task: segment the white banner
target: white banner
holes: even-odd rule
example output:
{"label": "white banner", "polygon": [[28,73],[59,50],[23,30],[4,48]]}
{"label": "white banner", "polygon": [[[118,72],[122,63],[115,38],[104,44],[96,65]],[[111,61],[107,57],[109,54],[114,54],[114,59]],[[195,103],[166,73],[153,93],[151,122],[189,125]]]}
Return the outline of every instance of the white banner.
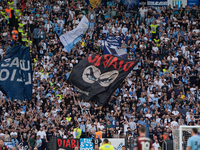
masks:
{"label": "white banner", "polygon": [[[115,139],[117,138],[108,138],[108,139],[110,143],[114,148],[114,150],[122,150],[122,146],[125,146],[125,139],[123,138]],[[102,145],[104,138],[100,139],[102,140],[101,146]]]}
{"label": "white banner", "polygon": [[179,9],[182,3],[184,8],[187,4],[187,0],[168,0],[168,5],[172,5],[171,6],[173,9],[177,4],[178,6]]}
{"label": "white banner", "polygon": [[59,37],[62,43],[67,50],[69,52],[77,43],[78,42],[80,41],[83,35],[84,35],[88,28],[89,23],[88,19],[84,16],[81,20],[77,27],[76,29],[75,27],[75,29],[68,32],[64,34]]}
{"label": "white banner", "polygon": [[4,146],[5,145],[9,148],[7,149],[12,149],[13,147],[13,146],[12,142],[4,142]]}

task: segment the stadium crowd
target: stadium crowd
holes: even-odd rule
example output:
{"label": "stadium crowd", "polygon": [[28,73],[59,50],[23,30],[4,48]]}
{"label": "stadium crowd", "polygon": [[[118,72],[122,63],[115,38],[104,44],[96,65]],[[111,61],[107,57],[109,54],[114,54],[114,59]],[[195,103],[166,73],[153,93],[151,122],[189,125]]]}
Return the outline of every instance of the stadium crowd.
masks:
{"label": "stadium crowd", "polygon": [[[123,6],[112,6],[101,4],[93,8],[83,0],[51,0],[48,2],[41,0],[30,0],[19,2],[14,10],[14,4],[12,0],[2,0],[0,6],[0,54],[2,59],[10,48],[21,43],[30,47],[33,72],[33,88],[32,101],[10,99],[1,93],[0,98],[0,138],[7,142],[12,142],[14,147],[19,149],[26,148],[32,149],[36,147],[40,150],[47,149],[46,144],[50,141],[50,137],[76,138],[87,137],[119,138],[132,137],[138,136],[138,128],[141,126],[149,126],[149,137],[153,140],[155,148],[161,146],[162,141],[166,139],[172,139],[172,129],[177,129],[179,125],[200,125],[200,28],[200,6],[186,7],[171,6],[154,8],[150,6],[143,6],[138,9],[138,14],[131,11],[127,12]],[[102,107],[97,105],[93,102],[85,102],[70,84],[68,80],[71,70],[84,58],[91,54],[103,54],[104,40],[108,35],[121,36],[122,47],[127,53],[129,60],[138,60],[137,66],[133,69],[118,89],[116,89],[107,104]],[[59,36],[75,28],[85,14],[89,21],[89,28],[78,44],[68,53],[59,40]]]}

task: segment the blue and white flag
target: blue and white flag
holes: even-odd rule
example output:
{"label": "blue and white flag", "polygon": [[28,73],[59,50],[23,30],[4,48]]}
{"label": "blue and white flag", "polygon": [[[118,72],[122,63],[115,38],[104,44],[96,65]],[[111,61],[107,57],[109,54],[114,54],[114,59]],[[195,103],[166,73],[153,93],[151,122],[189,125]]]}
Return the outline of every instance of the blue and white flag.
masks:
{"label": "blue and white flag", "polygon": [[59,37],[60,39],[60,40],[64,46],[67,50],[68,53],[81,39],[83,35],[84,35],[88,28],[89,23],[88,19],[84,16],[81,20],[77,27],[76,29],[75,27],[75,29],[68,32],[64,34]]}
{"label": "blue and white flag", "polygon": [[8,97],[15,99],[24,100],[24,99],[31,100],[32,98],[32,70],[30,56],[30,48],[22,45],[19,45],[12,48],[7,52],[5,57],[3,59],[0,64],[0,90]]}
{"label": "blue and white flag", "polygon": [[93,150],[93,146],[94,147],[92,142],[92,138],[81,138],[80,141],[80,150]]}
{"label": "blue and white flag", "polygon": [[104,45],[104,55],[106,54],[110,54],[116,56],[120,56],[126,58],[127,58],[127,55],[125,50],[119,47],[121,47],[121,41],[120,37],[110,36],[106,38]]}

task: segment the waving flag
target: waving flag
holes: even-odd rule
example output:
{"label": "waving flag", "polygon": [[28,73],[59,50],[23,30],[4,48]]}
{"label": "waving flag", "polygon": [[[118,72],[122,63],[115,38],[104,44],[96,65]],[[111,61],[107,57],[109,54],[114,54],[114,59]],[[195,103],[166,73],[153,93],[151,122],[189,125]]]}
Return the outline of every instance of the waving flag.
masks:
{"label": "waving flag", "polygon": [[62,43],[67,50],[68,52],[80,41],[82,37],[85,33],[87,31],[89,22],[87,18],[84,16],[81,20],[77,27],[76,29],[75,27],[75,29],[68,32],[64,34],[59,37]]}
{"label": "waving flag", "polygon": [[104,105],[114,91],[120,84],[132,69],[137,63],[138,62],[132,61],[131,61],[122,57],[113,56],[113,55],[106,54],[106,55],[99,56],[101,55],[93,55],[89,56],[81,61],[81,63],[80,63],[74,67],[70,75],[69,79],[70,81],[77,91],[81,93],[85,101],[94,101],[98,103],[100,105]]}
{"label": "waving flag", "polygon": [[119,47],[121,47],[121,41],[120,37],[110,36],[106,38],[104,45],[104,54],[110,54],[116,56],[120,56],[126,58],[127,58],[127,55],[125,50]]}
{"label": "waving flag", "polygon": [[30,56],[30,48],[22,45],[19,45],[12,48],[7,52],[5,57],[3,59],[0,64],[0,90],[9,97],[16,99],[24,100],[25,99],[31,100],[32,98],[32,72]]}

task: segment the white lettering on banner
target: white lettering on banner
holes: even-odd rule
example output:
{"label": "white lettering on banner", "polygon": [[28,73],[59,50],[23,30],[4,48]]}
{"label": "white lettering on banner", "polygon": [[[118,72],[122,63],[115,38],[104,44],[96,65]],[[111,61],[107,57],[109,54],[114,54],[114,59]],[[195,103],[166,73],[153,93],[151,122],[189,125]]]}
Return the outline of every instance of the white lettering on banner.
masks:
{"label": "white lettering on banner", "polygon": [[[3,81],[7,80],[8,78],[10,73],[9,72],[7,69],[2,69],[0,72],[0,80]],[[6,75],[3,79],[2,77],[2,73],[5,72],[6,74]]]}
{"label": "white lettering on banner", "polygon": [[15,69],[14,69],[11,77],[11,81],[13,81],[17,70]]}
{"label": "white lettering on banner", "polygon": [[9,66],[9,65],[8,61],[9,63],[11,59],[12,58],[7,58],[9,59],[5,59],[4,62],[8,62],[7,63],[7,64],[3,64],[2,62],[1,66],[3,67],[5,67]]}
{"label": "white lettering on banner", "polygon": [[18,57],[15,57],[11,63],[9,67],[11,67],[15,65],[17,67],[19,67],[19,61]]}
{"label": "white lettering on banner", "polygon": [[148,5],[152,6],[157,5],[165,5],[163,6],[168,5],[168,2],[166,1],[167,2],[163,1],[148,1],[147,4]]}
{"label": "white lettering on banner", "polygon": [[20,68],[25,71],[31,70],[30,69],[30,62],[28,61],[27,60],[28,68],[25,68],[25,60],[20,60]]}
{"label": "white lettering on banner", "polygon": [[[28,60],[29,61],[23,60],[19,60],[18,56],[17,58],[16,56],[11,62],[11,58],[5,59],[3,63],[2,62],[1,67],[10,67],[10,68],[14,66],[17,66],[15,67],[22,69],[18,71],[18,72],[21,77],[16,79],[17,82],[21,82],[23,81],[22,78],[22,74],[24,79],[25,85],[27,85],[31,84],[31,73],[28,73],[27,76],[28,80],[26,82],[25,79],[25,72],[21,73],[21,70],[25,71],[29,71],[30,69],[30,61]],[[4,81],[8,79],[10,77],[10,81],[14,81],[16,76],[17,70],[18,69],[13,69],[13,71],[11,72],[7,69],[1,69],[0,74],[0,81]],[[9,76],[11,75],[11,77]]]}
{"label": "white lettering on banner", "polygon": [[[16,80],[19,82],[22,82],[22,77]],[[21,75],[21,70],[19,70],[19,74]]]}
{"label": "white lettering on banner", "polygon": [[24,83],[26,84],[24,85],[28,85],[31,84],[31,73],[28,73],[28,81]]}
{"label": "white lettering on banner", "polygon": [[184,8],[187,4],[187,0],[168,0],[168,5],[171,5],[172,8],[176,6],[177,4],[179,8],[181,5],[182,4]]}

